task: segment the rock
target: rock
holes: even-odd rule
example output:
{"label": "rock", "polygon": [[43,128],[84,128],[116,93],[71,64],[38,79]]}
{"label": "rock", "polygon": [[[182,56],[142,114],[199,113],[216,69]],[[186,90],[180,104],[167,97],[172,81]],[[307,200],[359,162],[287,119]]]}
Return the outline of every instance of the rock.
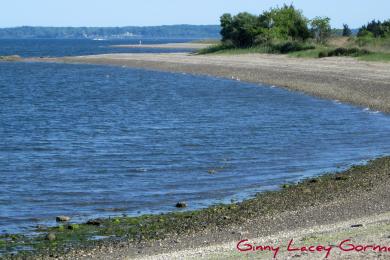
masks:
{"label": "rock", "polygon": [[56,240],[56,235],[53,233],[48,233],[46,236],[46,240],[52,241]]}
{"label": "rock", "polygon": [[68,225],[67,228],[67,229],[71,230],[75,230],[79,229],[79,225],[77,224],[70,224],[72,225]]}
{"label": "rock", "polygon": [[351,225],[351,228],[363,227],[363,224],[353,224],[355,225]]}
{"label": "rock", "polygon": [[335,178],[335,180],[340,181],[344,180],[348,180],[348,177],[345,175],[336,175]]}
{"label": "rock", "polygon": [[97,219],[88,220],[86,223],[88,225],[93,225],[98,226],[102,225],[104,221],[102,221],[104,220],[99,218]]}
{"label": "rock", "polygon": [[187,203],[185,202],[178,202],[176,205],[177,208],[186,208],[187,207]]}
{"label": "rock", "polygon": [[69,216],[65,216],[63,215],[61,216],[57,216],[56,219],[57,222],[65,222],[70,221],[71,218]]}

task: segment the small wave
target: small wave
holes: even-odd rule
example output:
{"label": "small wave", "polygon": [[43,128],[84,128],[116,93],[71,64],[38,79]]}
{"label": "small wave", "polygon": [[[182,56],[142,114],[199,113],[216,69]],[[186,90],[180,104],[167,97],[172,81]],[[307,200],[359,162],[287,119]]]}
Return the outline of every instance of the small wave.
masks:
{"label": "small wave", "polygon": [[371,110],[371,109],[367,107],[368,108],[365,108],[362,110],[371,114],[377,114],[381,112],[377,110]]}
{"label": "small wave", "polygon": [[131,172],[140,173],[149,171],[145,168],[138,168],[130,170]]}
{"label": "small wave", "polygon": [[270,88],[276,88],[276,86],[275,85],[271,85]]}

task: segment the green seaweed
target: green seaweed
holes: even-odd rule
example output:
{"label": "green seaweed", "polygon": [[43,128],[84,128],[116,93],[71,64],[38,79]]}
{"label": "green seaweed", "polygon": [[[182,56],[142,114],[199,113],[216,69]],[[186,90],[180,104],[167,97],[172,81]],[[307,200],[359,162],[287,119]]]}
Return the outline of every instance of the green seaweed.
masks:
{"label": "green seaweed", "polygon": [[[287,184],[283,189],[261,193],[252,198],[239,203],[215,205],[204,209],[189,211],[178,211],[164,214],[152,215],[145,215],[134,217],[118,217],[100,220],[99,225],[86,224],[79,224],[61,225],[54,227],[42,227],[37,230],[40,235],[31,237],[20,234],[0,235],[0,250],[5,258],[21,259],[27,256],[41,256],[66,254],[69,248],[90,248],[110,240],[119,241],[147,241],[163,239],[169,235],[188,234],[192,232],[198,232],[210,228],[223,227],[227,225],[239,223],[244,220],[259,216],[268,216],[290,210],[296,210],[319,203],[324,203],[336,200],[343,194],[372,188],[375,184],[372,180],[379,183],[389,177],[390,157],[384,157],[371,161],[366,165],[354,166],[344,172],[330,173],[316,178],[306,179],[296,184]],[[49,241],[46,237],[48,233],[52,233],[56,236],[54,241]],[[97,240],[93,237],[108,237],[102,240]],[[34,250],[22,250],[30,247]],[[17,255],[10,255],[17,250]]]}

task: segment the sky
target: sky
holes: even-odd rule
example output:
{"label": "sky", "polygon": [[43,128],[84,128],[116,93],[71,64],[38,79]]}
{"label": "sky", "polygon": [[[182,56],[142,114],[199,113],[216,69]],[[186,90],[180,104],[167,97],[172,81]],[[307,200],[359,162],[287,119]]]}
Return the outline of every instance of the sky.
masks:
{"label": "sky", "polygon": [[0,27],[11,27],[27,25],[32,26],[140,26],[182,24],[219,24],[220,15],[227,12],[234,14],[244,11],[257,14],[272,7],[293,3],[297,8],[301,9],[306,17],[311,18],[318,16],[330,16],[332,27],[341,28],[343,23],[347,23],[352,28],[357,28],[373,19],[385,20],[390,18],[390,0],[384,0],[294,0],[184,0],[54,0],[2,0],[1,6],[2,12],[0,19]]}

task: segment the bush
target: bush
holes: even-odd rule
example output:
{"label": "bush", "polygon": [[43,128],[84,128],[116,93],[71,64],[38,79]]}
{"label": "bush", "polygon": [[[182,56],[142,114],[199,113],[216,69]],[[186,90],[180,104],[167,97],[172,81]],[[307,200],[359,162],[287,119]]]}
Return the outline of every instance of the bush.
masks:
{"label": "bush", "polygon": [[319,58],[337,56],[350,56],[355,57],[370,54],[370,53],[368,50],[356,48],[339,48],[329,51],[324,51],[319,53]]}
{"label": "bush", "polygon": [[310,49],[315,49],[315,46],[298,42],[287,42],[285,43],[274,45],[274,50],[277,52],[284,54],[297,51],[309,50]]}

